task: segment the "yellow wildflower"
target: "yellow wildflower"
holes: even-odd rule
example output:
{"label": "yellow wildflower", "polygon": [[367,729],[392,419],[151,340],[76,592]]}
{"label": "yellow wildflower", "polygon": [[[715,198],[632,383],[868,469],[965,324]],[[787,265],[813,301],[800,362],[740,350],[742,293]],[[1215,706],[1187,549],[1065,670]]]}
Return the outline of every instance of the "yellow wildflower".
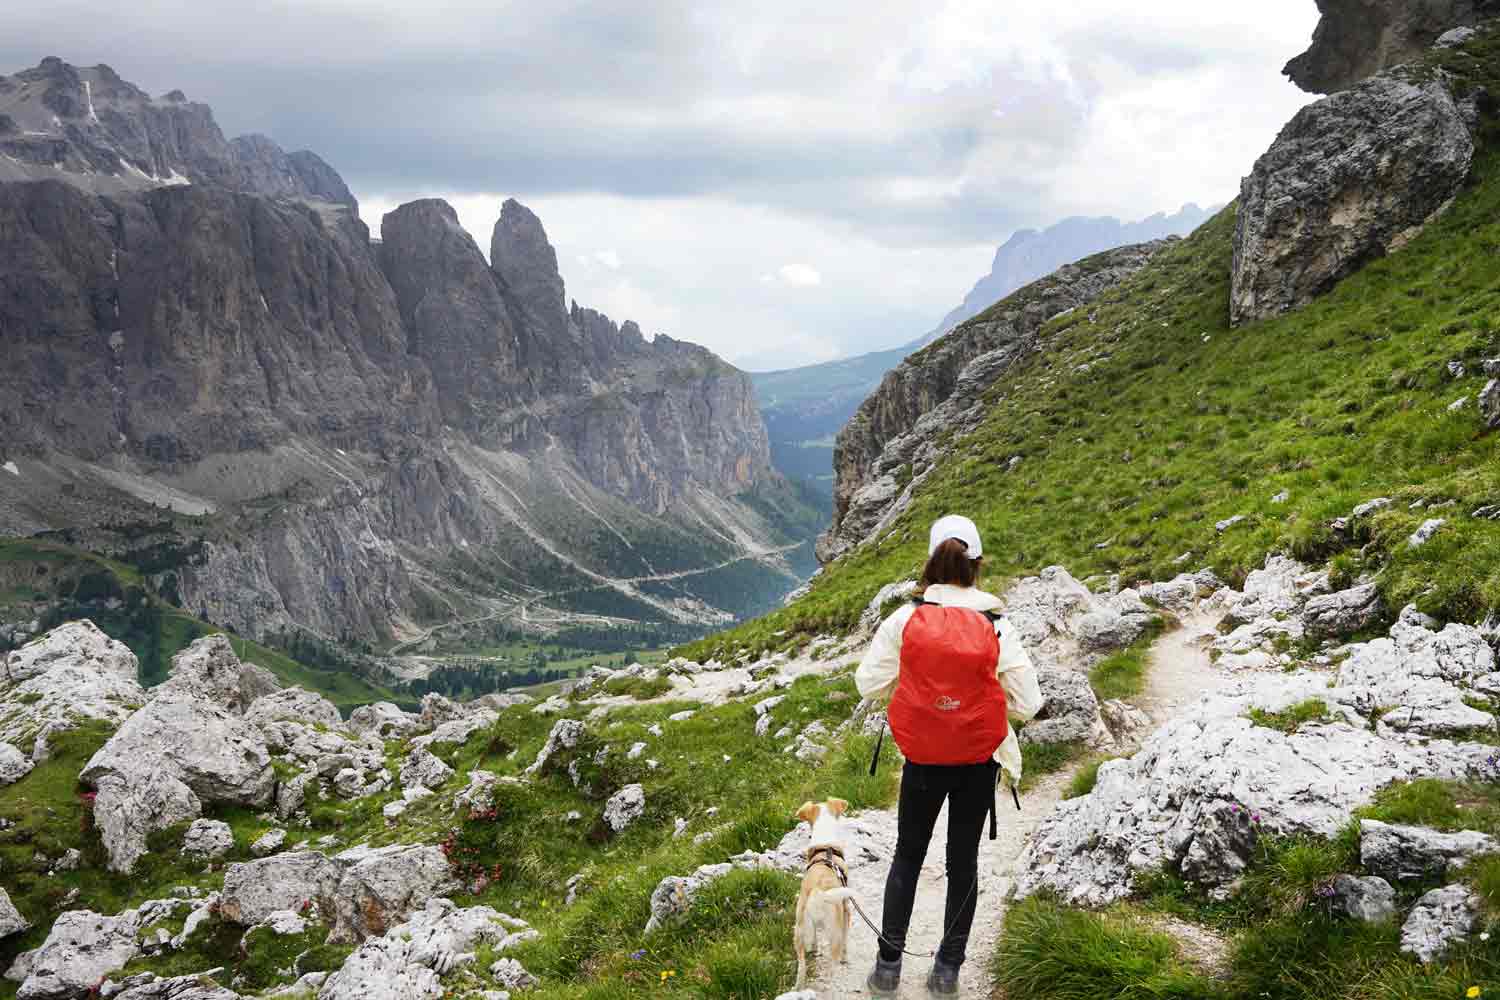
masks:
{"label": "yellow wildflower", "polygon": [[1475,985],[1468,988],[1466,992],[1466,996],[1469,1000],[1473,1000],[1481,996],[1482,991],[1479,986]]}

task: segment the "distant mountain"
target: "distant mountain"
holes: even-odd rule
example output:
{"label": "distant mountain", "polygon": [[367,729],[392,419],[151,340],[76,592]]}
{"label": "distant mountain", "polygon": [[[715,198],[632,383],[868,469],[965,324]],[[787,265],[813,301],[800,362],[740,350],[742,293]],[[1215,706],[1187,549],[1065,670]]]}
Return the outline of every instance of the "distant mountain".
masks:
{"label": "distant mountain", "polygon": [[[646,624],[679,636],[770,607],[810,569],[815,518],[773,468],[749,378],[702,347],[643,332],[569,301],[541,220],[514,200],[501,205],[488,261],[444,201],[417,200],[384,216],[380,243],[371,242],[349,190],[325,161],[256,136],[226,140],[208,108],[175,91],[155,99],[105,66],[76,67],[50,59],[0,83],[0,538],[44,535],[139,566],[146,586],[199,618],[256,638],[292,633],[374,644],[423,638],[459,620],[536,632]],[[0,579],[0,621],[32,621],[46,609],[7,606],[8,578]]]}
{"label": "distant mountain", "polygon": [[907,347],[908,352],[926,345],[1024,286],[1049,275],[1066,265],[1088,256],[1121,246],[1143,243],[1173,235],[1186,236],[1214,215],[1221,206],[1204,209],[1190,202],[1171,215],[1158,213],[1140,221],[1127,223],[1112,217],[1070,217],[1042,231],[1031,229],[1018,231],[996,251],[990,274],[978,282],[959,306],[954,309],[931,331]]}
{"label": "distant mountain", "polygon": [[804,484],[831,515],[834,484],[833,457],[834,438],[887,374],[908,355],[1017,290],[1077,260],[1113,248],[1191,232],[1215,212],[1190,203],[1171,215],[1160,213],[1130,224],[1110,217],[1072,217],[1042,231],[1027,229],[1018,232],[996,251],[992,270],[934,330],[902,347],[799,368],[752,374],[756,397],[768,430],[773,465],[784,475]]}

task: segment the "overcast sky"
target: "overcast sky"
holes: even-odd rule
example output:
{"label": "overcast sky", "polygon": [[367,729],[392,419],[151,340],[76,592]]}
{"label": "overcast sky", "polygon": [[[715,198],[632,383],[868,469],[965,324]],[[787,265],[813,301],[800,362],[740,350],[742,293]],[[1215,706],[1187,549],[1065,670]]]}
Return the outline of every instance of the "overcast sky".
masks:
{"label": "overcast sky", "polygon": [[0,7],[0,72],[14,72],[53,54],[80,65],[104,62],[154,94],[177,88],[213,106],[226,135],[263,131],[288,148],[313,148],[343,173],[377,235],[381,214],[412,197],[445,196],[485,249],[502,199],[514,196],[537,210],[557,248],[570,297],[647,329],[702,343],[750,369],[796,365],[897,345],[929,330],[985,272],[995,247],[1019,227],[1044,226],[1073,214],[1110,214],[1131,220],[1189,202],[1223,202],[1305,96],[1279,76],[1283,63],[1305,48],[1317,18],[1313,0],[1269,0],[1253,5],[1160,0],[1146,6],[1099,0],[1020,4],[1001,0],[640,0],[619,3],[563,0],[191,0],[6,0]]}

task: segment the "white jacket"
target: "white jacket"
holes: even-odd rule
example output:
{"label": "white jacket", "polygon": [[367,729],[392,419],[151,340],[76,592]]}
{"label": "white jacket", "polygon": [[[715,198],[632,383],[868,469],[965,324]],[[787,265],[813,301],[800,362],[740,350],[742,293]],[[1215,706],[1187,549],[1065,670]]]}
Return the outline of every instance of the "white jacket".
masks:
{"label": "white jacket", "polygon": [[[856,685],[862,697],[884,704],[893,696],[899,677],[901,644],[905,628],[916,608],[916,604],[908,603],[891,614],[880,625],[855,674]],[[1035,668],[1008,619],[1002,618],[995,623],[1001,646],[996,672],[1006,696],[1009,719],[1013,723],[1023,723],[1035,717],[1044,703]],[[924,597],[929,603],[987,611],[998,610],[1002,603],[995,596],[976,588],[947,585],[935,585],[927,588]],[[1015,729],[1011,726],[1005,741],[994,754],[1014,784],[1019,784],[1022,771],[1022,757]]]}

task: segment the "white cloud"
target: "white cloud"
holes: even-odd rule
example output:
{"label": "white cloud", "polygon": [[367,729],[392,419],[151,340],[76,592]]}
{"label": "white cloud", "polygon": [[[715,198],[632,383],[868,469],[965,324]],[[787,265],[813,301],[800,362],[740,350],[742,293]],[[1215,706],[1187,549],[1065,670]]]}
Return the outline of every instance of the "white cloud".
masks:
{"label": "white cloud", "polygon": [[763,274],[759,280],[764,284],[777,285],[792,288],[810,288],[822,285],[822,274],[807,264],[789,263],[779,267],[774,272]]}

